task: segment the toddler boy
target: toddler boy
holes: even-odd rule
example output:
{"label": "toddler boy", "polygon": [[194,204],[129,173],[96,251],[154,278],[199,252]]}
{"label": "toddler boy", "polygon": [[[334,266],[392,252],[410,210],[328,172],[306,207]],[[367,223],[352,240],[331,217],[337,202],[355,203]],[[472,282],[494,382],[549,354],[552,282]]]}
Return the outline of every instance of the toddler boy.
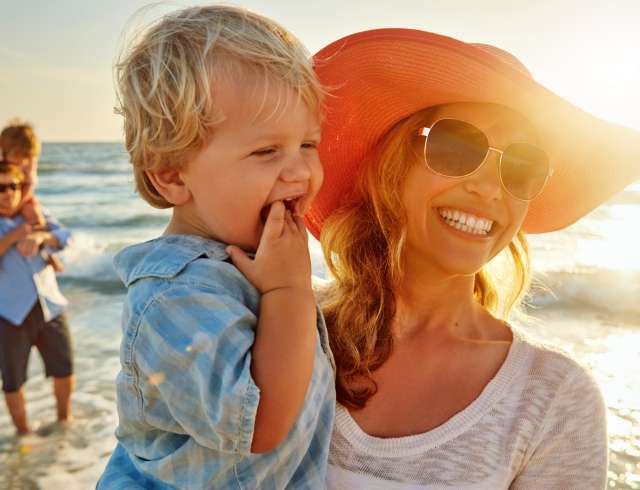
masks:
{"label": "toddler boy", "polygon": [[117,383],[119,417],[118,444],[97,487],[101,488],[209,488],[314,489],[323,487],[335,405],[334,377],[325,324],[315,305],[306,232],[301,218],[321,186],[322,170],[316,149],[320,136],[319,110],[322,94],[304,49],[293,36],[271,20],[239,8],[212,6],[185,9],[164,17],[144,34],[116,67],[126,139],[139,194],[152,205],[173,210],[170,222],[162,237],[124,249],[116,258],[116,268],[128,289],[124,314],[120,372]]}

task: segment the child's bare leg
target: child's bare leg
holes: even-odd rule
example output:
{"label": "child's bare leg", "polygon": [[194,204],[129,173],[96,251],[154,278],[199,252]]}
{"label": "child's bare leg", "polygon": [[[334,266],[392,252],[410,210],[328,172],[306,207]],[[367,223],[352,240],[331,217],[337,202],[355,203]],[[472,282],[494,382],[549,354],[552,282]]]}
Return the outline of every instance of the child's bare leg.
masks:
{"label": "child's bare leg", "polygon": [[53,379],[54,393],[56,399],[57,413],[57,417],[58,421],[66,421],[71,419],[71,395],[75,386],[75,377],[73,375],[66,377]]}
{"label": "child's bare leg", "polygon": [[29,432],[27,421],[26,408],[23,387],[18,390],[13,392],[5,392],[5,401],[13,422],[19,434],[25,434]]}
{"label": "child's bare leg", "polygon": [[57,255],[45,252],[43,258],[47,264],[52,265],[54,272],[64,272],[65,268],[63,263]]}

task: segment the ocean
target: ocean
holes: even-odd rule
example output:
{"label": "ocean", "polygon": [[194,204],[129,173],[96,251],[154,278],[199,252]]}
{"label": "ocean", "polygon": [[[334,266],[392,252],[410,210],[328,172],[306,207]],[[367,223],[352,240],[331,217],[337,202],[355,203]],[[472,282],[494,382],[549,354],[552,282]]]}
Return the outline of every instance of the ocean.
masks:
{"label": "ocean", "polygon": [[[64,488],[68,490],[93,488],[115,444],[114,430],[117,423],[114,382],[119,365],[120,320],[124,289],[114,272],[112,261],[114,254],[124,246],[160,235],[168,221],[169,211],[152,209],[135,194],[127,155],[120,143],[50,143],[44,145],[40,163],[40,182],[37,194],[54,215],[74,232],[73,242],[62,255],[68,269],[58,279],[69,302],[68,314],[74,340],[77,386],[73,398],[74,422],[66,433],[56,431],[45,437],[34,435],[17,441],[4,403],[0,409],[0,490]],[[610,444],[609,489],[640,489],[640,233],[640,183],[636,183],[566,230],[530,238],[535,276],[527,317],[520,318],[522,328],[565,349],[589,367],[602,388],[609,410],[608,421]],[[31,357],[26,393],[30,421],[46,428],[56,417],[50,382],[45,379],[39,356],[34,352]],[[311,245],[314,275],[327,277],[319,244],[312,240]]]}

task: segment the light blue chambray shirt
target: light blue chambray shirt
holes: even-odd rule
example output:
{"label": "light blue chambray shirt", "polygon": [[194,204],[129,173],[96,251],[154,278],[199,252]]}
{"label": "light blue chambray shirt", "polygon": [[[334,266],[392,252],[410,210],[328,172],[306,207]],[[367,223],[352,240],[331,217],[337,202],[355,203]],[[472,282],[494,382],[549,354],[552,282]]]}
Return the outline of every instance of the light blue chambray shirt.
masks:
{"label": "light blue chambray shirt", "polygon": [[116,270],[128,289],[124,307],[121,352],[121,370],[117,378],[119,422],[116,434],[119,441],[98,485],[99,489],[301,489],[324,489],[329,446],[335,411],[334,369],[324,321],[318,311],[318,339],[313,372],[302,411],[284,442],[271,452],[260,454],[249,453],[260,392],[250,374],[251,354],[260,299],[259,293],[229,261],[224,244],[191,235],[171,235],[128,247],[115,257]]}
{"label": "light blue chambray shirt", "polygon": [[[45,321],[49,321],[57,317],[64,311],[67,301],[59,290],[54,270],[45,262],[40,254],[30,257],[25,257],[20,254],[15,244],[0,257],[0,315],[14,325],[20,325],[24,320],[35,304],[39,299],[43,312]],[[69,230],[61,225],[47,210],[43,209],[47,228],[57,239],[62,249],[65,247],[71,234]],[[25,223],[24,219],[20,214],[13,217],[0,217],[0,236],[4,236],[13,229]],[[49,248],[45,248],[49,252],[54,251]]]}

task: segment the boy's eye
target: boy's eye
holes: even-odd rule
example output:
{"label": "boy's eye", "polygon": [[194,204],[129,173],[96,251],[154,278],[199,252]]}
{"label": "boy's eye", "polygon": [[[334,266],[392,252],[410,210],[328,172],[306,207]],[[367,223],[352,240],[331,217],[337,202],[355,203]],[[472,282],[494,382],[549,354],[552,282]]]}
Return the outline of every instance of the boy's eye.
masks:
{"label": "boy's eye", "polygon": [[276,150],[275,148],[263,148],[265,149],[260,149],[252,152],[251,155],[256,156],[268,156],[273,154],[277,151]]}
{"label": "boy's eye", "polygon": [[312,141],[308,141],[310,142],[304,142],[301,146],[302,148],[307,149],[317,149],[318,145],[318,142]]}

